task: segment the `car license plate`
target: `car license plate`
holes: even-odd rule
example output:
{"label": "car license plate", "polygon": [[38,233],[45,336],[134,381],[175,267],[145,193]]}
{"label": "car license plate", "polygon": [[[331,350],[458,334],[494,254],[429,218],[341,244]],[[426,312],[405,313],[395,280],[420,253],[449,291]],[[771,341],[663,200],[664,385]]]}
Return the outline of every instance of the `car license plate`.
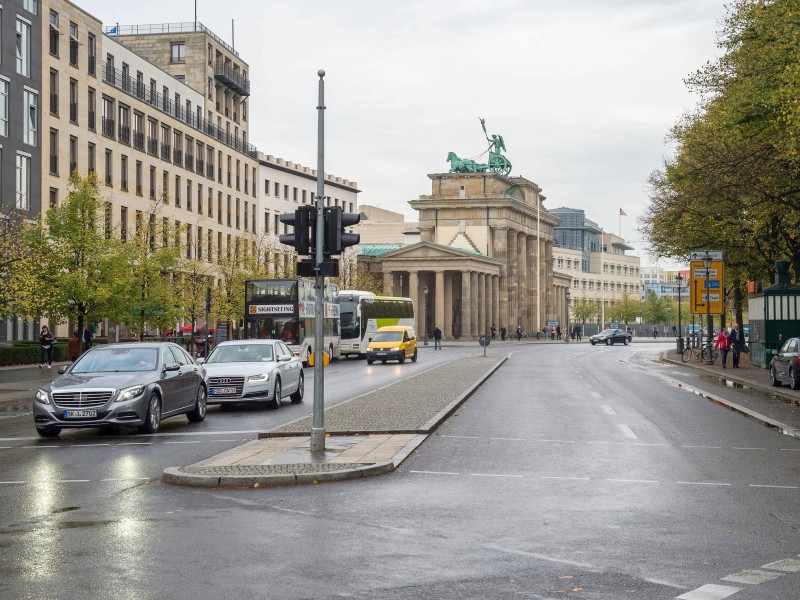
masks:
{"label": "car license plate", "polygon": [[236,394],[236,387],[222,387],[220,388],[210,388],[211,395],[219,395]]}
{"label": "car license plate", "polygon": [[385,356],[388,354],[385,352],[376,352],[376,356]]}
{"label": "car license plate", "polygon": [[91,410],[85,409],[83,410],[65,410],[63,414],[63,418],[67,419],[84,418],[97,418],[97,410]]}

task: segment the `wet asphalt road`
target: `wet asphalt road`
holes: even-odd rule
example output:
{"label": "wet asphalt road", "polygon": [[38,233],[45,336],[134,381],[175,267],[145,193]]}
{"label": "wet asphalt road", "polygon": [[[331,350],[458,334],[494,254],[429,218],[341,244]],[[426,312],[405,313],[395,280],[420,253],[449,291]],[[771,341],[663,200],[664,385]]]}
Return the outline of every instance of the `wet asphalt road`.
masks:
{"label": "wet asphalt road", "polygon": [[[355,482],[259,490],[200,490],[167,486],[156,480],[164,466],[186,464],[231,447],[281,419],[290,420],[310,410],[311,386],[302,407],[212,413],[196,432],[181,417],[165,422],[165,434],[154,437],[68,432],[57,440],[35,441],[29,417],[0,418],[0,568],[0,598],[379,598],[383,599],[484,598],[698,599],[703,585],[737,589],[732,599],[797,598],[800,573],[761,567],[799,556],[800,442],[670,384],[670,378],[697,376],[650,360],[659,345],[604,346],[545,344],[520,347],[508,362],[393,474]],[[353,361],[326,372],[326,386],[333,400],[347,396],[358,385],[377,386],[412,365],[367,367]],[[417,369],[471,350],[422,353]],[[776,576],[750,575],[757,583],[722,581],[750,569]],[[748,395],[748,390],[719,388],[716,393]]]}

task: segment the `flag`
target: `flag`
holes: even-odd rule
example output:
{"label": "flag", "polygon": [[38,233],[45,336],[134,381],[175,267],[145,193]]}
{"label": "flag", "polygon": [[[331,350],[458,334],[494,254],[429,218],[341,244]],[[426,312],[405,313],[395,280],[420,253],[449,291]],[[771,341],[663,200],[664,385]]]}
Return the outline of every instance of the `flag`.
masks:
{"label": "flag", "polygon": [[117,26],[114,26],[108,30],[108,34],[116,34],[117,32]]}
{"label": "flag", "polygon": [[622,216],[627,216],[627,215],[621,207],[619,210],[619,215]]}

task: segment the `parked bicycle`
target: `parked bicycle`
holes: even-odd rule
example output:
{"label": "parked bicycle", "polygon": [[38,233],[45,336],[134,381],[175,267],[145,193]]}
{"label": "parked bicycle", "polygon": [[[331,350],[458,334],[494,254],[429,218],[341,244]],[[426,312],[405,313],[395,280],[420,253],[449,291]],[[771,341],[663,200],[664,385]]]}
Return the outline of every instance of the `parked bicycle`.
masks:
{"label": "parked bicycle", "polygon": [[[707,362],[707,355],[708,349],[707,345],[702,345],[700,349],[692,347],[686,347],[681,355],[682,362],[688,362],[693,358],[704,363]],[[714,364],[719,356],[719,350],[715,348],[711,348],[711,363]]]}

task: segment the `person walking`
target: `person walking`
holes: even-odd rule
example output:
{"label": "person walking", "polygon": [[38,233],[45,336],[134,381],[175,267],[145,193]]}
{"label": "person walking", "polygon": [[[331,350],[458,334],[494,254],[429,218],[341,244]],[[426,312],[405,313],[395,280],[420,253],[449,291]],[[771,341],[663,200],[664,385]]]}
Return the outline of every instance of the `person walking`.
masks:
{"label": "person walking", "polygon": [[81,342],[80,343],[79,331],[75,329],[72,336],[69,340],[68,345],[68,349],[69,359],[73,362],[75,362],[80,354]]}
{"label": "person walking", "polygon": [[556,326],[556,339],[561,340],[561,328],[560,324]]}
{"label": "person walking", "polygon": [[500,330],[501,341],[505,341],[507,336],[507,330],[505,326],[501,325]]}
{"label": "person walking", "polygon": [[39,368],[43,368],[45,357],[47,360],[47,368],[50,369],[52,362],[52,350],[55,339],[53,335],[49,330],[48,326],[43,325],[40,334],[40,361]]}
{"label": "person walking", "polygon": [[720,332],[715,343],[715,347],[719,349],[721,356],[722,368],[725,369],[726,367],[727,356],[730,349],[730,334],[727,328],[723,327]]}
{"label": "person walking", "polygon": [[657,339],[658,335],[658,331],[657,326],[653,326],[653,338],[656,339]]}
{"label": "person walking", "polygon": [[516,336],[518,341],[521,341],[522,334],[522,330],[521,325],[518,325],[517,329],[516,327]]}
{"label": "person walking", "polygon": [[497,329],[496,325],[493,323],[492,322],[490,329],[491,335],[491,339],[494,340],[496,339]]}
{"label": "person walking", "polygon": [[738,323],[734,323],[733,328],[730,333],[730,344],[732,352],[732,368],[739,368],[740,355],[745,346],[744,332],[740,328]]}
{"label": "person walking", "polygon": [[441,346],[442,332],[438,325],[434,329],[433,333],[434,343],[434,350],[441,350]]}
{"label": "person walking", "polygon": [[90,349],[92,345],[92,333],[89,325],[86,325],[82,331],[81,344],[82,351],[86,351]]}
{"label": "person walking", "polygon": [[576,333],[577,341],[581,341],[582,339],[582,327],[579,323],[576,326]]}

